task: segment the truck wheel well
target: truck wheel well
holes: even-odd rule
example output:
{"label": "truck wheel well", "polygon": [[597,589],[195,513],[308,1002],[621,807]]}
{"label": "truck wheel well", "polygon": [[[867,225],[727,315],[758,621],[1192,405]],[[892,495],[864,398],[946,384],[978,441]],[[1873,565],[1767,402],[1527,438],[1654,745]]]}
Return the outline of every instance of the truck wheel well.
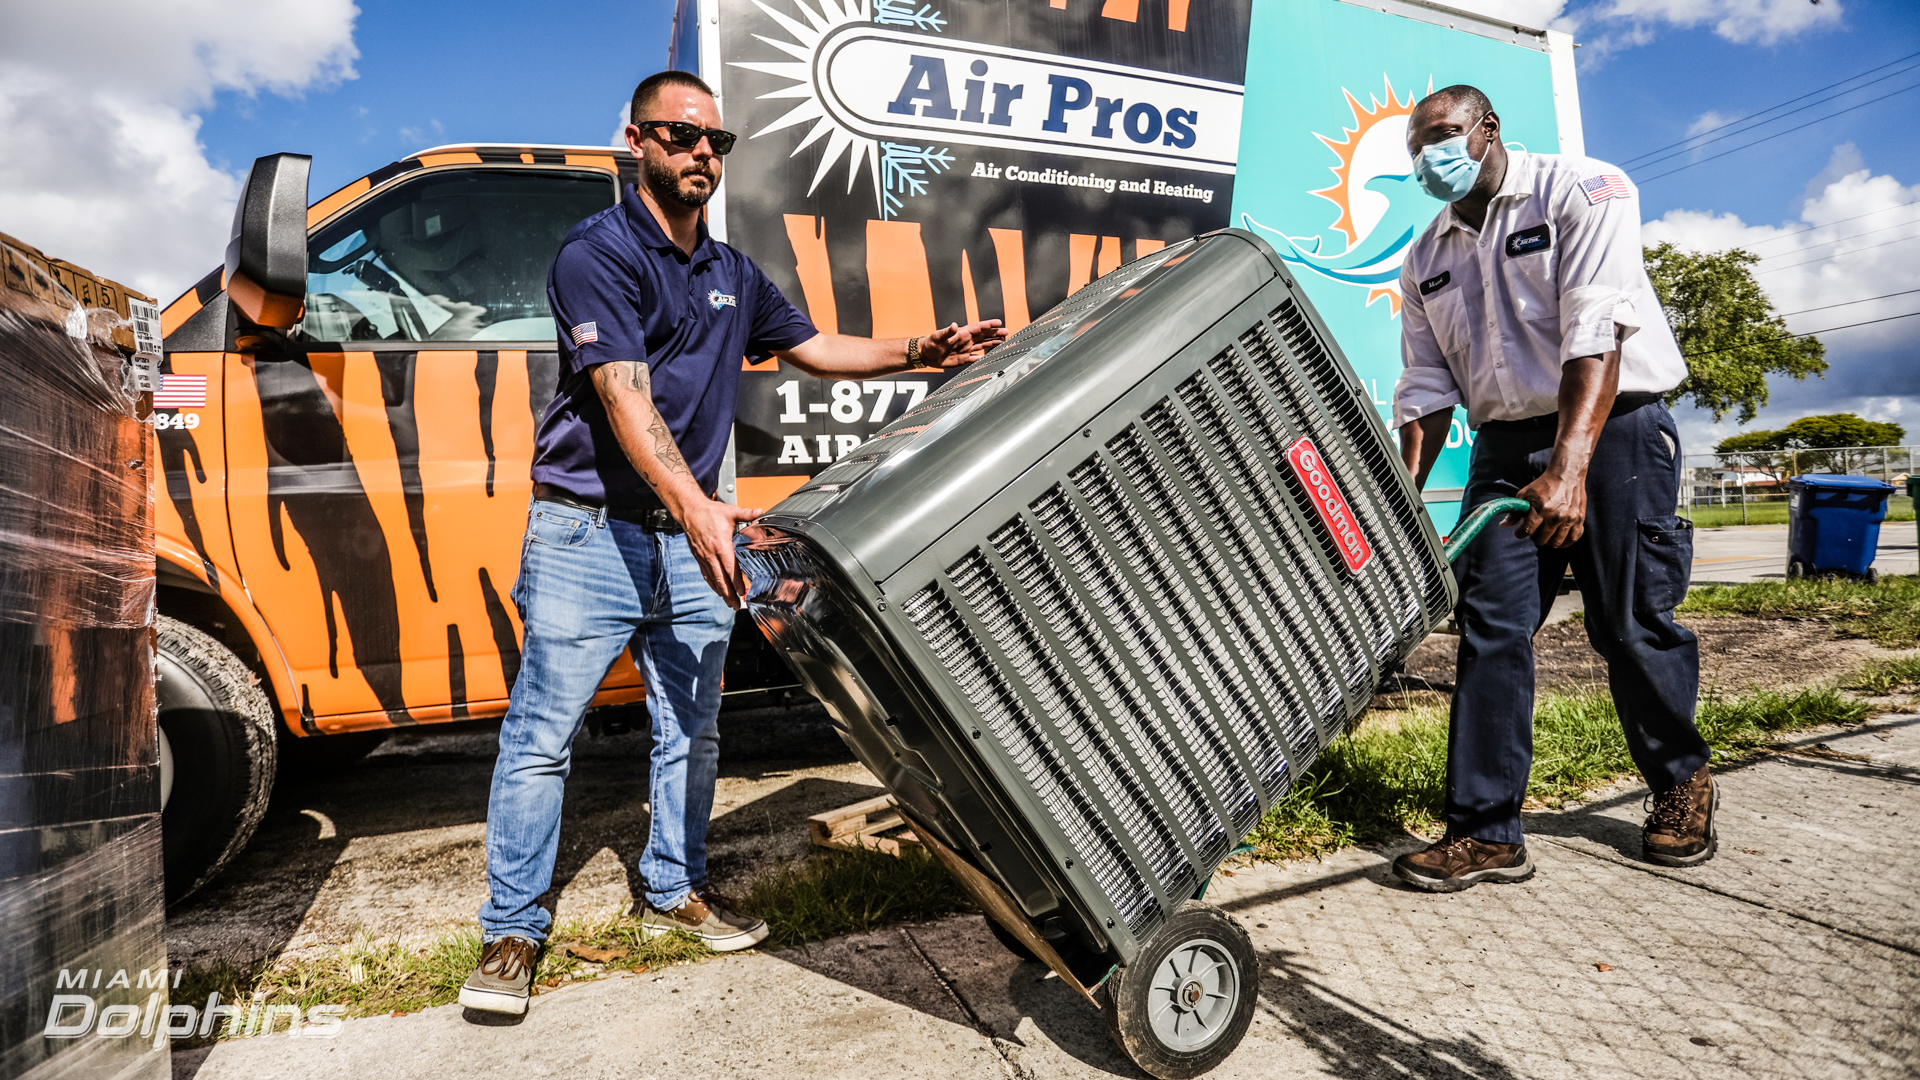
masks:
{"label": "truck wheel well", "polygon": [[157,588],[156,603],[159,614],[175,619],[207,634],[231,651],[246,666],[279,714],[279,703],[274,701],[272,684],[258,649],[236,616],[219,596],[205,590],[205,586],[194,580],[192,588],[168,584],[165,575]]}

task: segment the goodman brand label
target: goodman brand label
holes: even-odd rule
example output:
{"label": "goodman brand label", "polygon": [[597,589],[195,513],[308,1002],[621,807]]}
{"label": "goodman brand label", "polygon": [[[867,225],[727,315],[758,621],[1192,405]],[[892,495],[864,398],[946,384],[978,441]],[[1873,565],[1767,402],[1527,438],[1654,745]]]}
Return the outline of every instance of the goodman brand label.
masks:
{"label": "goodman brand label", "polygon": [[1367,565],[1373,554],[1370,545],[1353,516],[1331,473],[1309,438],[1303,436],[1290,446],[1286,453],[1287,461],[1306,488],[1321,521],[1332,536],[1349,570],[1356,573]]}
{"label": "goodman brand label", "polygon": [[821,106],[842,128],[873,139],[942,140],[980,146],[1065,152],[1088,158],[1176,166],[1206,172],[1233,173],[1238,148],[1242,97],[1241,86],[1058,55],[937,38],[854,23],[826,36],[813,56],[813,81]]}

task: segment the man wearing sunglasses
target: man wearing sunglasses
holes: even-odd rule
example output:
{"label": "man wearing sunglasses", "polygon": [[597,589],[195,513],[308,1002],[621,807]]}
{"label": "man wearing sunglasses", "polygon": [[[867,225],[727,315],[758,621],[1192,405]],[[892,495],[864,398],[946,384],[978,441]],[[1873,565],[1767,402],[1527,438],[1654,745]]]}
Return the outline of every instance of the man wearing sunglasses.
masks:
{"label": "man wearing sunglasses", "polygon": [[534,968],[552,917],[537,901],[551,886],[570,751],[588,703],[610,665],[627,649],[645,677],[653,735],[649,841],[638,867],[644,880],[643,925],[652,935],[687,930],[721,952],[749,947],[767,936],[764,922],[738,914],[707,885],[706,838],[716,774],[721,667],[746,585],[733,557],[735,528],[765,511],[718,501],[719,473],[734,419],[741,359],[777,356],[812,376],[870,379],[918,367],[953,368],[969,362],[1007,336],[997,320],[939,328],[913,339],[877,340],[819,333],[746,256],[708,236],[703,213],[737,137],[723,129],[713,93],[694,75],[668,70],[645,79],[634,92],[625,139],[641,166],[642,183],[627,188],[619,205],[581,222],[566,237],[550,273],[547,295],[560,330],[560,386],[536,434],[533,499],[514,598],[526,637],[490,793],[486,843],[490,897],[481,909],[484,951],[459,1000],[471,1009],[524,1014]]}

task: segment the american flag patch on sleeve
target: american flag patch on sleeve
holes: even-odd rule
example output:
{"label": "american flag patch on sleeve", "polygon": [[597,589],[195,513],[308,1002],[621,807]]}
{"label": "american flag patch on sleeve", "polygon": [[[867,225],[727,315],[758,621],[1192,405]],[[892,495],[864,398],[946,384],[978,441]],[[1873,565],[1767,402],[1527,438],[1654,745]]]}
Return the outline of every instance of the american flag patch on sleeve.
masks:
{"label": "american flag patch on sleeve", "polygon": [[570,337],[576,348],[583,346],[588,343],[597,342],[597,327],[595,322],[590,321],[571,327],[570,332]]}
{"label": "american flag patch on sleeve", "polygon": [[1620,173],[1603,173],[1581,182],[1580,187],[1591,205],[1613,198],[1629,198],[1633,194]]}
{"label": "american flag patch on sleeve", "polygon": [[207,375],[161,374],[160,387],[154,392],[153,409],[189,409],[206,407],[207,393]]}

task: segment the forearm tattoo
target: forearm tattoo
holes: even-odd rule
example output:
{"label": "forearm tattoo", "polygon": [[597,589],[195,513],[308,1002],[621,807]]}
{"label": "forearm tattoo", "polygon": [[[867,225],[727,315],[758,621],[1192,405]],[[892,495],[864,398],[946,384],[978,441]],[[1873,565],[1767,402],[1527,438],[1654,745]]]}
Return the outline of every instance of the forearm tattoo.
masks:
{"label": "forearm tattoo", "polygon": [[[649,366],[643,363],[626,361],[603,364],[594,369],[594,381],[603,398],[611,404],[613,396],[635,395],[639,406],[649,418],[646,422],[646,432],[653,442],[654,458],[663,475],[670,476],[676,474],[692,475],[668,427],[651,398]],[[641,463],[635,459],[636,468]]]}

